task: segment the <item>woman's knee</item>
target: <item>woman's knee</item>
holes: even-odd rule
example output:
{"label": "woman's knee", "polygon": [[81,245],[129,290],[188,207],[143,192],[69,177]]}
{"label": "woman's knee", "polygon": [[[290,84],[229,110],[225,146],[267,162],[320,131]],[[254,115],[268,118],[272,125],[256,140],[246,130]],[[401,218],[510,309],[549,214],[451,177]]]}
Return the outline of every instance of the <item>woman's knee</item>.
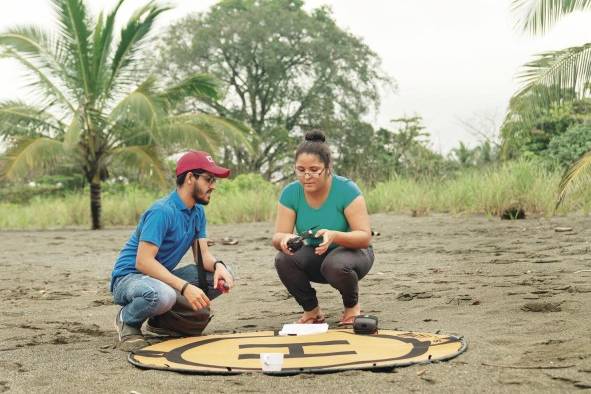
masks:
{"label": "woman's knee", "polygon": [[349,277],[353,275],[358,279],[363,278],[369,271],[373,263],[373,255],[369,256],[365,251],[359,250],[351,250],[342,248],[338,248],[327,256],[321,267],[321,272],[327,279],[334,278]]}
{"label": "woman's knee", "polygon": [[280,252],[276,255],[275,260],[275,267],[278,273],[282,274],[281,273],[289,270],[295,265],[295,261],[292,256],[290,256],[282,252]]}
{"label": "woman's knee", "polygon": [[338,259],[331,259],[327,258],[321,266],[320,270],[322,275],[330,282],[333,280],[337,280],[344,277],[350,276],[354,272],[351,266],[345,262],[341,261]]}

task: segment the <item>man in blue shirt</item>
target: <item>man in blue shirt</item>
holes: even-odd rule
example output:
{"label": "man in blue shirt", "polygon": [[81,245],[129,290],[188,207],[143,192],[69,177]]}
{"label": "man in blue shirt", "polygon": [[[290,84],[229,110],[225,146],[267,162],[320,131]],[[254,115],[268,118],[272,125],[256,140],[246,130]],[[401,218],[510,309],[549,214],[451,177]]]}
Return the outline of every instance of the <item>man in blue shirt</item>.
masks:
{"label": "man in blue shirt", "polygon": [[[115,319],[121,349],[130,350],[147,345],[142,334],[141,327],[145,320],[169,311],[176,302],[176,290],[183,295],[195,310],[208,307],[211,299],[220,294],[217,288],[221,280],[225,281],[228,290],[233,287],[233,277],[223,262],[215,259],[209,251],[206,238],[206,220],[203,206],[209,203],[211,194],[215,189],[216,178],[225,178],[229,176],[230,170],[217,166],[209,153],[198,151],[190,151],[179,159],[176,167],[177,189],[152,205],[142,216],[136,229],[122,249],[112,272],[111,287],[115,303],[122,306]],[[177,265],[188,250],[192,248],[194,258],[197,262],[197,241],[203,257],[203,264],[208,284],[208,294],[198,287],[198,270],[195,264],[175,269]],[[152,327],[149,320],[146,330],[157,332],[157,328]]]}

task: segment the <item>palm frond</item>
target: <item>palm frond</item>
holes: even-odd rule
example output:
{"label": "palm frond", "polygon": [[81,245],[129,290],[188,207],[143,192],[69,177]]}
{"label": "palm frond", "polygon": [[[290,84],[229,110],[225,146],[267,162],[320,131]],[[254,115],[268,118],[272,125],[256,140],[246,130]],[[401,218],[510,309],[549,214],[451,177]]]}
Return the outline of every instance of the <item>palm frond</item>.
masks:
{"label": "palm frond", "polygon": [[36,26],[28,26],[24,25],[10,29],[0,34],[0,45],[11,48],[15,51],[43,61],[43,63],[54,64],[58,63],[60,59],[56,58],[59,53],[56,42],[47,31],[45,31]]}
{"label": "palm frond", "polygon": [[562,204],[568,195],[584,186],[591,184],[591,152],[588,152],[573,164],[566,172],[559,185],[556,207],[557,208]]}
{"label": "palm frond", "polygon": [[49,96],[53,99],[57,99],[66,109],[71,107],[70,101],[66,98],[67,96],[66,92],[61,89],[59,81],[67,80],[69,73],[65,67],[66,61],[62,55],[61,44],[52,38],[50,34],[36,27],[26,26],[14,28],[9,30],[0,35],[0,45],[6,49],[0,54],[0,56],[17,60],[22,65],[36,76],[35,85],[41,87],[45,94]]}
{"label": "palm frond", "polygon": [[518,20],[517,27],[532,34],[543,33],[547,32],[559,19],[568,14],[577,11],[583,11],[591,9],[591,0],[513,0],[512,7],[512,11],[520,15]]}
{"label": "palm frond", "polygon": [[53,6],[57,14],[61,29],[61,37],[63,38],[69,53],[72,58],[85,94],[88,98],[93,95],[94,79],[90,67],[90,50],[92,45],[90,40],[91,36],[91,30],[89,27],[89,17],[87,8],[83,0],[52,0]]}
{"label": "palm frond", "polygon": [[219,99],[219,84],[215,78],[206,74],[196,74],[165,90],[160,96],[167,101],[173,107],[186,98],[205,98],[215,100]]}
{"label": "palm frond", "polygon": [[36,93],[44,95],[47,101],[52,105],[56,104],[60,105],[65,109],[73,110],[73,106],[57,83],[53,81],[42,68],[35,65],[19,53],[12,50],[8,50],[0,54],[0,58],[11,58],[18,61],[23,66],[30,71],[36,78],[28,85],[40,88]]}
{"label": "palm frond", "polygon": [[123,164],[124,167],[131,168],[139,172],[140,176],[156,179],[158,184],[164,187],[167,183],[167,178],[168,170],[161,156],[158,152],[157,147],[153,145],[146,145],[142,146],[128,146],[115,149],[112,154],[113,160]]}
{"label": "palm frond", "polygon": [[63,138],[64,144],[67,149],[73,149],[79,142],[82,134],[81,123],[80,117],[78,111],[74,113],[74,115],[69,125],[65,131]]}
{"label": "palm frond", "polygon": [[14,180],[27,176],[32,173],[42,173],[55,166],[59,163],[63,163],[68,156],[61,142],[50,138],[42,137],[36,138],[23,138],[17,141],[5,154],[1,168],[0,178]]}
{"label": "palm frond", "polygon": [[248,138],[258,140],[258,135],[249,127],[241,122],[218,116],[206,114],[196,114],[190,116],[196,119],[196,121],[208,124],[212,127],[214,131],[220,135],[225,144],[238,147],[238,146],[253,154],[255,150]]}
{"label": "palm frond", "polygon": [[51,114],[44,110],[25,103],[21,101],[4,101],[0,103],[0,136],[5,137],[31,137],[44,135],[52,137],[60,134],[63,127],[63,124]]}
{"label": "palm frond", "polygon": [[121,31],[120,39],[111,64],[111,75],[108,83],[106,89],[110,89],[118,83],[117,80],[125,69],[135,64],[136,56],[145,40],[151,31],[154,23],[160,14],[170,9],[172,7],[156,5],[154,1],[151,1],[143,7],[139,8],[132,16],[125,27]]}
{"label": "palm frond", "polygon": [[93,36],[93,53],[91,61],[93,75],[96,75],[97,87],[97,94],[101,95],[104,91],[105,86],[108,81],[107,70],[107,60],[109,57],[112,45],[115,21],[118,11],[125,0],[119,0],[118,2],[104,20],[102,12],[96,22],[96,27]]}
{"label": "palm frond", "polygon": [[155,79],[150,77],[145,81],[132,92],[122,99],[112,110],[110,116],[110,122],[115,123],[122,121],[137,123],[149,129],[154,129],[157,123],[165,114],[163,102],[154,92]]}
{"label": "palm frond", "polygon": [[220,147],[222,140],[222,135],[208,122],[194,115],[179,115],[175,116],[171,116],[163,120],[158,128],[158,141],[164,148],[169,148],[171,152],[178,151],[178,149],[202,149],[210,152],[214,152]]}
{"label": "palm frond", "polygon": [[516,95],[517,97],[532,93],[536,87],[540,99],[545,100],[546,104],[564,98],[564,93],[570,91],[575,92],[577,97],[584,97],[591,89],[591,42],[584,45],[540,54],[532,61],[526,64],[518,77],[523,85]]}

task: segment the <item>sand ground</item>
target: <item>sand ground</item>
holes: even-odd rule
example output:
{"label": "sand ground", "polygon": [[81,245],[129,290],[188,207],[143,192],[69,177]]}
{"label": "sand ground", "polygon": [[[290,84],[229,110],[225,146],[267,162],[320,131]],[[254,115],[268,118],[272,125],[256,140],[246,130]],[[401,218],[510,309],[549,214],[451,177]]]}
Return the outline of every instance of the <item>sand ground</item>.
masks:
{"label": "sand ground", "polygon": [[[591,303],[590,218],[579,216],[502,221],[497,218],[438,215],[414,217],[381,214],[372,216],[372,226],[382,233],[374,239],[376,259],[373,269],[361,283],[361,299],[364,312],[378,315],[383,328],[465,335],[470,345],[467,351],[451,361],[401,368],[388,372],[351,371],[324,375],[305,374],[287,377],[246,374],[235,376],[204,376],[138,369],[127,362],[127,354],[113,347],[116,333],[112,322],[117,309],[107,288],[113,262],[132,229],[0,232],[0,392],[100,393],[217,392],[518,392],[571,392],[591,388]],[[217,244],[211,248],[216,256],[232,264],[239,280],[234,291],[217,299],[214,304],[215,317],[206,332],[273,330],[297,318],[300,310],[279,282],[273,267],[274,250],[270,247],[271,223],[233,225],[209,226],[210,239],[219,240],[228,235],[241,241],[235,246]],[[335,324],[342,310],[337,292],[326,285],[318,285],[319,298],[331,324]],[[572,227],[572,231],[556,232],[559,226]]]}

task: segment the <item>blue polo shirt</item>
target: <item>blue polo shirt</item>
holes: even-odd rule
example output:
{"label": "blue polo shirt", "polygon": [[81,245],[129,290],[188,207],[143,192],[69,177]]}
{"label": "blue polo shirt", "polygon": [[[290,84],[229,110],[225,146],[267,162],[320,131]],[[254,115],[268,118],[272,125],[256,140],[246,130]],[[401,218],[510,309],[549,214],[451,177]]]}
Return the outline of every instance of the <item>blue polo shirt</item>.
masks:
{"label": "blue polo shirt", "polygon": [[174,269],[191,246],[195,239],[206,237],[206,222],[205,213],[202,205],[196,204],[193,208],[189,209],[185,206],[176,190],[167,196],[157,201],[143,213],[135,230],[121,251],[112,272],[111,283],[111,292],[116,278],[133,273],[141,273],[135,268],[138,245],[140,241],[149,242],[159,248],[155,258],[166,268],[170,271]]}

